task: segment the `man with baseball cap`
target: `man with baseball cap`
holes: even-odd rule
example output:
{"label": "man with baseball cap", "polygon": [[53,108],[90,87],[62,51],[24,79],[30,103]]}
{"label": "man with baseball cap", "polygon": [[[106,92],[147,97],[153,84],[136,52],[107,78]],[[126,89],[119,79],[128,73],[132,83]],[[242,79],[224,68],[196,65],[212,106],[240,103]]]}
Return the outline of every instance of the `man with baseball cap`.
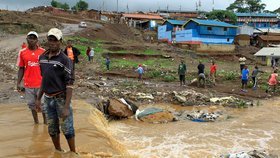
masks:
{"label": "man with baseball cap", "polygon": [[[18,73],[17,86],[17,90],[22,91],[25,87],[25,98],[27,99],[28,105],[31,110],[35,125],[39,123],[37,113],[39,109],[36,109],[35,102],[37,96],[37,92],[38,92],[41,85],[41,80],[42,80],[40,68],[39,63],[39,56],[46,50],[42,49],[44,48],[38,47],[38,34],[34,31],[30,31],[27,35],[26,39],[28,44],[28,47],[20,50],[18,58],[17,64],[19,68]],[[46,120],[44,108],[43,107],[42,115],[43,113],[44,124],[46,124]],[[20,84],[23,78],[24,80],[24,87],[23,89],[20,85]],[[40,109],[42,109],[41,106]]]}
{"label": "man with baseball cap", "polygon": [[39,58],[39,61],[42,74],[42,84],[37,97],[36,101],[36,105],[39,109],[40,105],[40,100],[44,93],[44,102],[47,113],[48,131],[56,150],[62,151],[60,143],[60,125],[62,131],[64,135],[67,140],[71,152],[76,152],[75,147],[75,136],[73,124],[73,113],[71,104],[71,100],[74,80],[72,75],[73,71],[72,61],[65,55],[60,47],[62,42],[62,31],[56,28],[53,28],[48,31],[47,37],[49,49],[44,52]]}

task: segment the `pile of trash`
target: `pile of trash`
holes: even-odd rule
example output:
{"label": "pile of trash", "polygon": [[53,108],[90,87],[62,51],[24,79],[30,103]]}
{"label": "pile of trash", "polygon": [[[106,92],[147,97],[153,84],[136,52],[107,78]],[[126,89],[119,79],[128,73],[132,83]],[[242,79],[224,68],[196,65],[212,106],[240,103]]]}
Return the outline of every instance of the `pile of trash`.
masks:
{"label": "pile of trash", "polygon": [[232,96],[228,96],[230,97],[223,97],[217,98],[219,97],[211,98],[210,97],[210,102],[216,105],[228,106],[235,107],[245,107],[252,106],[253,104],[252,102],[243,100]]}
{"label": "pile of trash", "polygon": [[189,113],[187,111],[180,113],[176,113],[176,118],[177,116],[179,120],[190,120],[196,122],[212,122],[216,121],[220,116],[221,118],[222,112],[218,111],[217,112],[213,112],[209,113],[205,111],[195,110],[197,111],[193,111]]}
{"label": "pile of trash", "polygon": [[210,98],[207,96],[201,93],[199,93],[193,90],[189,89],[189,90],[179,92],[173,91],[173,100],[182,104],[183,105],[187,106],[196,105],[204,105],[208,102],[210,102]]}
{"label": "pile of trash", "polygon": [[244,152],[235,153],[224,155],[226,156],[221,156],[221,158],[276,158],[279,156],[275,156],[271,155],[265,151],[252,150],[254,151]]}
{"label": "pile of trash", "polygon": [[136,120],[140,120],[144,122],[153,123],[164,123],[171,122],[176,120],[172,113],[166,110],[160,108],[152,107],[151,108],[147,108],[140,111],[139,108],[136,112],[135,116]]}

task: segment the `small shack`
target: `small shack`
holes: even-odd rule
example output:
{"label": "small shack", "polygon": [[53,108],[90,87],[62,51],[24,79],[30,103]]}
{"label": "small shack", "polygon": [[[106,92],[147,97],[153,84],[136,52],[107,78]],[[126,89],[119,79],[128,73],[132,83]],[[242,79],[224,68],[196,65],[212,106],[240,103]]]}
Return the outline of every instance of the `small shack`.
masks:
{"label": "small shack", "polygon": [[271,61],[274,60],[276,61],[280,59],[280,47],[265,47],[263,48],[253,55],[257,57],[258,61],[263,63],[267,65],[271,65]]}
{"label": "small shack", "polygon": [[169,20],[165,20],[163,24],[164,25],[166,25],[166,31],[174,31],[181,30],[183,25],[187,22],[186,21],[176,20],[171,20],[167,19]]}
{"label": "small shack", "polygon": [[266,47],[270,45],[271,44],[280,44],[280,36],[270,35],[261,35],[257,37],[258,45],[260,47]]}
{"label": "small shack", "polygon": [[250,36],[246,34],[242,34],[235,36],[234,40],[235,44],[236,44],[240,46],[249,46],[250,44]]}

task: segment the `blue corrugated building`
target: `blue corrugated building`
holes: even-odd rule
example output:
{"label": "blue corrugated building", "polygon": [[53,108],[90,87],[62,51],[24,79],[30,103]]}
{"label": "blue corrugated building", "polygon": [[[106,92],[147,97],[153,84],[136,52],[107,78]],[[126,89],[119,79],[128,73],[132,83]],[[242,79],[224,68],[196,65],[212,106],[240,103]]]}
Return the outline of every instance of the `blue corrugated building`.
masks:
{"label": "blue corrugated building", "polygon": [[171,42],[172,40],[172,31],[167,31],[167,25],[162,25],[164,26],[158,26],[158,40],[163,41]]}
{"label": "blue corrugated building", "polygon": [[269,13],[235,13],[237,17],[237,25],[241,26],[242,25],[245,23],[250,26],[257,28],[280,28],[279,21],[277,14]]}
{"label": "blue corrugated building", "polygon": [[180,31],[176,31],[176,42],[179,43],[201,44],[203,43],[206,44],[232,44],[236,35],[237,31],[237,26],[233,25],[223,22],[212,20],[208,20],[190,19],[190,20],[186,22],[183,26],[184,30]]}
{"label": "blue corrugated building", "polygon": [[177,28],[181,28],[186,22],[187,21],[175,20],[171,20],[167,19],[169,20],[165,20],[163,24],[164,25],[166,25],[166,31],[173,31]]}

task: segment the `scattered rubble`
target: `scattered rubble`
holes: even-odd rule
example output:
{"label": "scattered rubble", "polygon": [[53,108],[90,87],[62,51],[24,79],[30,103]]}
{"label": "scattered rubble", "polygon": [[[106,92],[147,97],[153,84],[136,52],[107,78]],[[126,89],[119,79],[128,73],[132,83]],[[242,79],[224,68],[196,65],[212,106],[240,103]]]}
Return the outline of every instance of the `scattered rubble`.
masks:
{"label": "scattered rubble", "polygon": [[197,122],[213,122],[217,120],[222,114],[223,116],[223,113],[219,111],[215,112],[207,113],[209,112],[203,111],[198,110],[196,111],[190,111],[192,112],[184,111],[175,113],[175,115],[178,119],[179,120],[189,120]]}
{"label": "scattered rubble", "polygon": [[252,151],[246,152],[242,152],[229,154],[225,156],[221,156],[221,158],[276,158],[279,156],[274,156],[269,154],[268,152],[259,150],[254,150]]}

